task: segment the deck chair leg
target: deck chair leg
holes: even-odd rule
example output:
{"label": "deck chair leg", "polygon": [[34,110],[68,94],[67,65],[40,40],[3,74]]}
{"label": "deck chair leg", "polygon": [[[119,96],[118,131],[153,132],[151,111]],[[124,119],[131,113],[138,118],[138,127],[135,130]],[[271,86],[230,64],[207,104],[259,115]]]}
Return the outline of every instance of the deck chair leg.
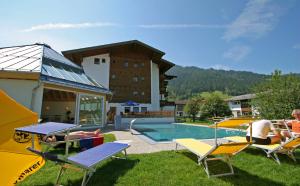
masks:
{"label": "deck chair leg", "polygon": [[[211,158],[207,159],[207,157],[204,161],[204,166],[206,174],[207,172],[208,178],[213,177],[226,176],[235,174],[234,173],[234,171],[232,165],[230,161],[230,158],[226,156],[227,157],[221,158]],[[225,162],[228,166],[230,170],[230,172],[217,174],[210,174],[208,166],[207,161],[214,161],[216,160],[221,160],[225,161]]]}
{"label": "deck chair leg", "polygon": [[127,152],[125,148],[124,151],[124,157],[114,156],[109,157],[112,159],[127,159]]}
{"label": "deck chair leg", "polygon": [[208,178],[210,178],[210,173],[208,168],[207,159],[204,159],[204,167],[206,174],[207,172]]}
{"label": "deck chair leg", "polygon": [[56,185],[58,185],[61,177],[65,169],[62,165],[61,168],[57,176],[56,183]]}
{"label": "deck chair leg", "polygon": [[85,186],[87,182],[86,183],[87,175],[88,171],[86,169],[84,172],[84,175],[81,186]]}
{"label": "deck chair leg", "polygon": [[127,158],[127,153],[126,149],[124,149],[124,154],[126,160]]}
{"label": "deck chair leg", "polygon": [[178,150],[178,144],[176,142],[175,151],[176,153]]}
{"label": "deck chair leg", "polygon": [[225,161],[230,169],[230,173],[228,173],[233,175],[234,174],[234,170],[232,165],[231,162],[230,158],[226,156],[225,159]]}
{"label": "deck chair leg", "polygon": [[294,155],[293,151],[288,151],[288,155],[295,163],[297,161]]}
{"label": "deck chair leg", "polygon": [[280,166],[281,163],[278,157],[277,153],[273,153],[273,157],[270,153],[270,157],[272,157]]}
{"label": "deck chair leg", "polygon": [[84,173],[84,175],[81,186],[86,186],[90,179],[94,173],[95,172],[91,171],[85,170]]}
{"label": "deck chair leg", "polygon": [[197,161],[198,165],[201,165],[202,163],[201,158],[200,157],[196,157],[198,158]]}

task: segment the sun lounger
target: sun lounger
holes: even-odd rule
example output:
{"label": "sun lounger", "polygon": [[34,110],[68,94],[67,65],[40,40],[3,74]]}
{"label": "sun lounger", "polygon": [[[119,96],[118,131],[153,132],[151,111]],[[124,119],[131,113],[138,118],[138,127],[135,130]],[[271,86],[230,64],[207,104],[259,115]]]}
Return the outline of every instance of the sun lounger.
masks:
{"label": "sun lounger", "polygon": [[[52,122],[49,122],[41,124],[26,126],[24,127],[16,128],[15,131],[23,133],[28,133],[32,135],[38,135],[51,136],[59,133],[63,133],[65,132],[68,136],[68,134],[70,131],[71,130],[80,127],[80,126],[72,124],[62,123]],[[65,154],[68,155],[69,146],[70,140],[66,140],[68,141],[63,141],[63,143],[66,143]],[[52,144],[56,145],[62,142],[58,142]],[[34,145],[34,141],[32,141],[32,146]],[[51,143],[49,143],[47,144],[51,146]]]}
{"label": "sun lounger", "polygon": [[[205,170],[209,178],[210,177],[215,177],[220,176],[233,175],[234,171],[232,165],[230,161],[231,157],[235,155],[244,149],[250,144],[248,143],[227,143],[214,146],[208,144],[194,139],[177,139],[175,140],[176,146],[176,151],[178,147],[178,145],[180,145],[184,147],[196,155],[197,155],[198,159],[198,164],[203,164]],[[213,161],[215,160],[222,160],[227,163],[228,167],[230,168],[230,172],[218,174],[210,174],[207,162],[209,161]],[[210,157],[208,156],[221,156],[219,157]]]}
{"label": "sun lounger", "polygon": [[[73,129],[77,128],[81,127],[80,126],[72,124],[60,123],[52,122],[49,122],[41,124],[38,125],[28,126],[16,129],[16,131],[19,131],[28,132],[32,134],[36,134],[40,135],[51,136],[58,133],[63,133],[63,135],[67,135],[67,132]],[[46,151],[48,151],[50,147],[55,147],[59,145],[69,143],[69,144],[74,143],[75,143],[83,150],[85,150],[103,144],[104,139],[102,135],[97,137],[80,138],[76,139],[60,141],[50,142],[43,141],[41,138],[40,143],[47,145]]]}
{"label": "sun lounger", "polygon": [[[289,156],[290,158],[296,162],[296,157],[295,159],[294,153],[295,149],[300,146],[300,138],[298,137],[294,137],[281,144],[274,144],[266,145],[252,144],[251,146],[261,149],[267,154],[267,157],[271,157],[273,159],[279,164],[280,164],[280,161],[278,157],[277,153],[285,154]],[[235,142],[246,142],[246,141],[245,137],[237,136],[234,136],[230,137],[226,137],[227,140]]]}
{"label": "sun lounger", "polygon": [[[91,148],[87,150],[71,156],[68,156],[68,146],[69,140],[66,140],[67,145],[66,146],[66,156],[51,154],[47,152],[41,152],[34,149],[34,140],[32,143],[32,147],[27,149],[39,155],[46,159],[53,161],[61,165],[61,168],[57,177],[56,184],[58,184],[61,177],[64,171],[68,168],[73,168],[75,166],[80,169],[84,170],[84,176],[82,182],[82,186],[86,185],[89,180],[92,176],[95,171],[95,165],[102,161],[115,155],[123,151],[125,152],[125,157],[127,156],[126,151],[130,144],[122,143],[112,142]],[[69,133],[70,129],[76,128],[78,126],[70,124],[56,123],[46,123],[44,124],[34,125],[15,129],[16,131],[29,133],[33,135],[37,134],[38,135],[44,135],[48,136],[63,132]]]}
{"label": "sun lounger", "polygon": [[[96,170],[95,166],[102,161],[112,157],[117,154],[123,151],[125,152],[125,159],[127,155],[126,153],[126,149],[130,146],[129,145],[124,143],[120,143],[110,142],[87,150],[79,153],[75,155],[70,156],[66,158],[48,153],[47,152],[45,153],[37,151],[31,148],[29,148],[30,151],[35,153],[43,157],[44,158],[57,163],[60,164],[61,168],[58,174],[57,181],[56,179],[56,184],[59,184],[60,179],[62,175],[67,168],[73,168],[74,170],[74,166],[79,168],[80,169],[84,170],[84,175],[82,181],[82,186],[86,185],[93,174]],[[71,167],[69,166],[72,165]]]}

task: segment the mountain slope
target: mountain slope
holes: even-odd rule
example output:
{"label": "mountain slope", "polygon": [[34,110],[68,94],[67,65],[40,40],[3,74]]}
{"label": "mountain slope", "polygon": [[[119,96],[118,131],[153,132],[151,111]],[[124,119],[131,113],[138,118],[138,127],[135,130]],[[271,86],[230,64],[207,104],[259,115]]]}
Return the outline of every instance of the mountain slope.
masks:
{"label": "mountain slope", "polygon": [[242,71],[230,71],[210,69],[203,69],[196,67],[187,67],[175,66],[166,73],[168,74],[178,76],[169,82],[168,88],[169,94],[169,99],[185,99],[189,97],[198,93],[209,91],[213,91],[218,90],[226,93],[230,95],[238,95],[245,94],[249,93],[254,85],[263,81],[263,80],[269,76],[250,72]]}

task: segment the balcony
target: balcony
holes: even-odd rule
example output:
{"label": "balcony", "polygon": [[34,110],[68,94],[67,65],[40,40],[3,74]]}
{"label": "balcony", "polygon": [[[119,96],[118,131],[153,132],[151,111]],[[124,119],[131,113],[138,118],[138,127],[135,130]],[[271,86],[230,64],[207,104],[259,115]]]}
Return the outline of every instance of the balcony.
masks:
{"label": "balcony", "polygon": [[244,107],[246,108],[241,108],[241,111],[244,112],[252,112],[252,109],[248,107]]}
{"label": "balcony", "polygon": [[175,102],[172,102],[164,100],[160,100],[160,107],[167,106],[175,106]]}

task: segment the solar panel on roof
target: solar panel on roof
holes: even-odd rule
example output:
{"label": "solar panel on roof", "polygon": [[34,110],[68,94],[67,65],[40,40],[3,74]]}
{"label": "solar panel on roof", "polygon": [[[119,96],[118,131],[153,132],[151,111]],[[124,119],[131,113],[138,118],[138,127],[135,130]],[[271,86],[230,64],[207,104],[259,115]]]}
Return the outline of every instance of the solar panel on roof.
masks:
{"label": "solar panel on roof", "polygon": [[46,70],[46,73],[48,73],[43,75],[45,75],[54,77],[58,78],[62,78],[62,76],[57,72],[53,66],[47,64],[43,64],[43,68],[47,69]]}
{"label": "solar panel on roof", "polygon": [[71,74],[71,73],[68,72],[64,67],[60,66],[61,67],[56,67],[56,68],[59,72],[62,76],[63,74],[63,77],[67,80],[71,81],[75,81],[76,83],[76,79],[73,78]]}
{"label": "solar panel on roof", "polygon": [[80,67],[69,60],[57,52],[50,48],[46,47],[44,47],[44,57],[55,60],[56,61],[60,62],[67,65],[77,68],[81,68]]}

